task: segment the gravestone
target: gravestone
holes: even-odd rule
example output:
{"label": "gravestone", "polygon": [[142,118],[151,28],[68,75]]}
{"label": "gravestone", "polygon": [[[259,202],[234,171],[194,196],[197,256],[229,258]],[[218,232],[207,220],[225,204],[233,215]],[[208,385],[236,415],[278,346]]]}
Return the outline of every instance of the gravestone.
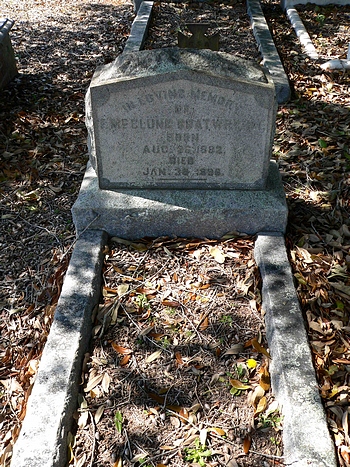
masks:
{"label": "gravestone", "polygon": [[227,54],[214,54],[207,50],[193,52],[179,49],[161,49],[122,55],[113,63],[98,70],[93,77],[87,97],[87,121],[90,142],[92,163],[98,174],[100,188],[107,189],[131,188],[210,189],[257,189],[265,187],[274,132],[276,109],[273,83],[260,67]]}
{"label": "gravestone", "polygon": [[0,18],[0,90],[4,87],[17,75],[17,71],[15,57],[10,38],[9,33],[13,25],[13,21],[6,18]]}
{"label": "gravestone", "polygon": [[284,191],[276,164],[270,161],[277,108],[274,85],[266,70],[254,63],[224,53],[208,50],[164,49],[124,53],[114,62],[96,70],[86,97],[86,121],[91,165],[86,172],[79,196],[72,210],[78,234],[87,228],[104,229],[110,234],[126,238],[167,235],[218,238],[232,230],[253,234],[262,231],[284,232],[287,219],[287,210]]}

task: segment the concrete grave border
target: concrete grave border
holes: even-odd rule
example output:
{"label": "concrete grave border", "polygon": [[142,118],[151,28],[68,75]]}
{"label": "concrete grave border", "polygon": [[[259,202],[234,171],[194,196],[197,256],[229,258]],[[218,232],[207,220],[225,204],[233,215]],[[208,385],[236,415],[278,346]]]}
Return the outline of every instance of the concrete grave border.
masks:
{"label": "concrete grave border", "polygon": [[[103,249],[108,236],[104,231],[86,230],[77,241],[67,273],[51,330],[40,364],[33,390],[28,402],[27,412],[18,441],[14,447],[11,467],[65,467],[67,458],[67,436],[73,420],[73,413],[76,408],[81,365],[91,334],[91,315],[94,307],[98,302],[100,292]],[[254,250],[254,255],[262,276],[262,292],[263,308],[266,312],[265,320],[269,347],[272,357],[270,368],[273,392],[282,409],[284,420],[283,436],[285,462],[294,467],[337,467],[334,445],[329,433],[325,414],[319,394],[308,341],[282,234],[260,233],[257,237]]]}
{"label": "concrete grave border", "polygon": [[[33,390],[28,402],[27,412],[19,438],[14,447],[11,467],[65,467],[67,457],[67,435],[73,420],[73,413],[76,408],[78,389],[82,360],[87,348],[91,332],[91,314],[99,299],[104,246],[108,236],[103,230],[87,230],[78,237],[66,276],[52,326],[42,357]],[[319,395],[308,342],[282,235],[270,233],[258,235],[255,247],[255,256],[262,275],[263,288],[262,293],[263,307],[266,311],[266,324],[268,343],[272,355],[271,374],[273,389],[277,399],[281,404],[284,417],[284,444],[286,460],[296,467],[337,467],[334,445],[329,434],[325,415]],[[258,0],[248,0],[254,32],[259,39],[262,54],[267,53],[266,62],[276,65],[275,82],[280,104],[290,97],[288,81],[270,35]],[[142,2],[135,21],[140,21],[141,28],[134,27],[133,47],[140,47],[147,31],[152,2]]]}
{"label": "concrete grave border", "polygon": [[272,357],[270,368],[272,390],[275,397],[282,409],[283,421],[283,435],[285,464],[295,467],[337,467],[334,444],[329,433],[327,422],[318,387],[303,316],[295,289],[293,277],[286,250],[283,236],[260,233],[255,243],[254,256],[262,276],[262,305],[265,315],[266,335]]}
{"label": "concrete grave border", "polygon": [[28,401],[27,411],[18,440],[15,444],[11,463],[11,467],[62,467],[66,465],[67,453],[67,436],[72,424],[74,412],[77,406],[77,396],[83,358],[91,338],[92,321],[91,317],[93,309],[99,301],[103,259],[103,249],[107,240],[107,234],[102,231],[87,230],[78,238],[69,264],[51,328],[41,359],[33,389]]}
{"label": "concrete grave border", "polygon": [[[307,56],[311,59],[317,61],[321,59],[310,37],[308,32],[295,7],[297,5],[304,5],[310,2],[307,0],[281,0],[281,8],[285,13],[289,20],[301,45],[304,49]],[[349,45],[348,54],[347,59],[332,59],[320,65],[323,70],[350,70],[350,43]],[[322,6],[331,5],[350,5],[350,0],[313,0],[313,4]]]}
{"label": "concrete grave border", "polygon": [[[258,44],[259,50],[263,59],[263,64],[269,71],[274,82],[276,91],[277,102],[280,104],[287,102],[289,100],[291,93],[288,79],[274,43],[265,18],[259,0],[247,0],[247,12],[250,18],[254,36]],[[153,5],[153,1],[143,1],[140,5],[135,19],[133,25],[130,36],[126,42],[124,52],[122,53],[134,52],[142,49],[144,43],[147,36]]]}

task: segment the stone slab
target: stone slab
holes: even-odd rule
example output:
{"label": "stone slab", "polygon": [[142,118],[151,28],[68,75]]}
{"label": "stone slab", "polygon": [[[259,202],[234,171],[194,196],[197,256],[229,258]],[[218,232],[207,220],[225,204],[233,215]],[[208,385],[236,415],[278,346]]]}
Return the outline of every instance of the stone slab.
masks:
{"label": "stone slab", "polygon": [[99,68],[94,75],[86,99],[86,119],[89,136],[91,161],[98,174],[99,186],[105,189],[136,188],[217,189],[261,189],[265,186],[272,146],[277,106],[274,85],[267,71],[255,63],[224,53],[207,50],[166,48],[123,54],[112,63]]}
{"label": "stone slab", "polygon": [[319,56],[317,51],[296,9],[292,7],[288,6],[285,11],[288,18],[299,40],[305,51],[310,58],[314,60],[318,60]]}
{"label": "stone slab", "polygon": [[[150,22],[153,5],[154,1],[142,1],[137,7],[137,13],[136,17],[133,21],[129,37],[126,42],[124,48],[123,53],[136,52],[141,50],[147,37],[148,30]],[[136,3],[135,6],[136,9]]]}
{"label": "stone slab", "polygon": [[66,275],[50,332],[41,359],[33,389],[28,401],[27,411],[19,437],[14,447],[11,467],[62,467],[66,466],[67,450],[67,435],[73,421],[73,413],[76,409],[78,389],[80,383],[81,365],[90,340],[92,321],[91,316],[94,306],[99,302],[100,296],[101,272],[103,260],[103,249],[108,238],[103,231],[89,231],[83,233],[77,240]]}
{"label": "stone slab", "polygon": [[268,26],[259,0],[247,0],[247,12],[249,16],[253,30],[254,35],[258,44],[260,52],[263,58],[263,64],[269,71],[276,88],[276,94],[278,103],[281,104],[287,102],[290,98],[291,93],[288,78],[286,74]]}
{"label": "stone slab", "polygon": [[233,230],[254,234],[262,230],[285,232],[287,220],[287,209],[284,191],[277,165],[271,161],[266,190],[257,191],[241,190],[134,190],[100,190],[96,174],[91,166],[87,169],[78,198],[72,209],[73,218],[78,234],[86,228],[104,229],[108,234],[130,239],[135,239],[147,236],[175,235],[185,237],[221,238],[226,233]]}
{"label": "stone slab", "polygon": [[0,18],[0,89],[4,88],[18,73],[17,70],[15,57],[10,38],[9,33],[14,23],[13,21],[7,18]]}
{"label": "stone slab", "polygon": [[270,369],[273,394],[282,408],[283,422],[284,464],[296,467],[337,467],[334,445],[328,430],[326,417],[320,397],[304,322],[297,295],[294,286],[293,277],[288,259],[283,236],[273,236],[269,234],[259,234],[255,244],[255,256],[262,278],[262,306],[265,312],[266,334],[272,358],[270,365]]}

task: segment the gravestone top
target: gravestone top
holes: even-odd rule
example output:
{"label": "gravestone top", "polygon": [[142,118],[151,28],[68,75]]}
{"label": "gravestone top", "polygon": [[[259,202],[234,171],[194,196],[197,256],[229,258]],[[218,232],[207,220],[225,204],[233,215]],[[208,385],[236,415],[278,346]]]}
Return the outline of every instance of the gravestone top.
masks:
{"label": "gravestone top", "polygon": [[114,62],[97,68],[92,80],[91,87],[96,83],[99,85],[106,81],[112,80],[117,81],[182,71],[193,71],[202,72],[214,77],[222,77],[260,82],[267,84],[269,81],[263,68],[254,62],[243,59],[223,52],[213,53],[213,51],[205,49],[200,50],[194,49],[165,48],[161,49],[139,51],[131,54],[121,54]]}
{"label": "gravestone top", "polygon": [[266,181],[274,133],[276,106],[274,85],[267,72],[257,64],[226,54],[209,50],[175,49],[158,49],[121,55],[116,61],[97,70],[92,80],[86,99],[86,123],[89,134],[90,160],[97,173],[101,189],[263,189]]}

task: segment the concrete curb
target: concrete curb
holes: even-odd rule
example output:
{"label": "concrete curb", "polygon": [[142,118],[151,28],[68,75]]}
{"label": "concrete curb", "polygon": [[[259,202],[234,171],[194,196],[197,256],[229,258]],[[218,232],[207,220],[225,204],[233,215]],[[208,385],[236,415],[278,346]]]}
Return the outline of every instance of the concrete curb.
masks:
{"label": "concrete curb", "polygon": [[123,53],[136,52],[141,50],[147,37],[147,34],[151,18],[152,10],[154,1],[142,1],[138,9],[137,15],[132,25],[130,35],[125,44],[124,48]]}
{"label": "concrete curb", "polygon": [[103,261],[103,248],[107,239],[107,234],[102,231],[96,231],[90,230],[83,233],[77,241],[66,275],[60,298],[57,306],[53,323],[43,353],[33,389],[28,401],[27,411],[18,440],[15,444],[11,463],[11,467],[62,467],[66,465],[67,451],[67,434],[70,429],[73,419],[73,413],[76,408],[79,380],[83,358],[89,343],[91,334],[91,314],[100,297],[101,272]]}
{"label": "concrete curb", "polygon": [[279,104],[284,103],[288,101],[291,93],[288,79],[274,43],[262,10],[259,0],[247,0],[247,12],[250,18],[254,35],[259,46],[260,52],[263,58],[263,65],[268,69],[275,84],[277,100]]}
{"label": "concrete curb", "polygon": [[293,278],[285,247],[283,235],[259,234],[255,244],[255,258],[261,273],[263,286],[262,290],[263,308],[266,313],[265,318],[267,339],[272,357],[270,368],[273,392],[276,399],[282,407],[283,423],[283,435],[285,463],[294,467],[337,467],[334,445],[328,430],[326,417],[320,397],[304,322],[296,292],[294,287]]}
{"label": "concrete curb", "polygon": [[[15,445],[11,467],[65,467],[67,455],[67,437],[76,405],[81,363],[91,335],[91,313],[99,298],[103,249],[108,236],[103,231],[91,230],[84,232],[78,240],[69,266],[51,330],[41,361],[35,384],[29,400],[27,412],[18,441]],[[262,277],[262,295],[266,324],[267,338],[272,358],[270,369],[273,393],[281,406],[284,419],[283,432],[285,463],[294,467],[337,467],[334,445],[328,430],[325,414],[319,394],[303,319],[293,282],[293,278],[284,243],[284,237],[280,234],[258,234],[254,252]]]}
{"label": "concrete curb", "polygon": [[285,11],[288,18],[301,44],[304,48],[306,53],[310,58],[314,60],[318,60],[319,56],[316,49],[313,44],[311,39],[296,9],[292,7],[288,7]]}

